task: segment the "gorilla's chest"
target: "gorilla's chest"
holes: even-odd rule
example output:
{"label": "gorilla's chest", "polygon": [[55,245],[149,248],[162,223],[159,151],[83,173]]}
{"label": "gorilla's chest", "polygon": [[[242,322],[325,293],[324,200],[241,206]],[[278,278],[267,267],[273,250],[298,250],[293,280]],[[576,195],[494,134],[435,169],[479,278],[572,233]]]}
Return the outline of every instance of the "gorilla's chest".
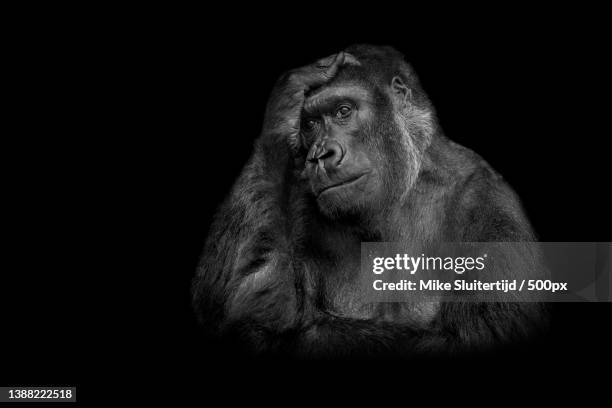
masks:
{"label": "gorilla's chest", "polygon": [[373,304],[365,302],[366,297],[364,291],[363,283],[360,278],[361,271],[360,268],[359,256],[356,256],[334,265],[330,265],[321,272],[329,274],[323,285],[322,289],[325,300],[325,306],[333,313],[347,317],[366,319],[375,317]]}
{"label": "gorilla's chest", "polygon": [[334,315],[350,318],[400,323],[419,324],[426,324],[434,318],[439,308],[439,302],[428,302],[423,304],[395,302],[391,303],[373,302],[366,301],[367,279],[363,279],[360,262],[360,254],[356,253],[344,258],[342,262],[318,264],[319,284],[314,290],[316,291],[315,298],[320,299],[316,303],[316,307]]}

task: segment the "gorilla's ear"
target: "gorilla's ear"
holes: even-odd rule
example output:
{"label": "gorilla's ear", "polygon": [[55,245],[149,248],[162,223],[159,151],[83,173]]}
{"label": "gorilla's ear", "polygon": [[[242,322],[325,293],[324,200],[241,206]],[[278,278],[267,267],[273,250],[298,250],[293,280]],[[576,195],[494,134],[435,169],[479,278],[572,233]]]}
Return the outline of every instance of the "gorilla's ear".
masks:
{"label": "gorilla's ear", "polygon": [[398,76],[394,76],[391,82],[391,89],[394,95],[401,101],[404,106],[407,106],[412,96],[411,91],[405,84],[403,80]]}

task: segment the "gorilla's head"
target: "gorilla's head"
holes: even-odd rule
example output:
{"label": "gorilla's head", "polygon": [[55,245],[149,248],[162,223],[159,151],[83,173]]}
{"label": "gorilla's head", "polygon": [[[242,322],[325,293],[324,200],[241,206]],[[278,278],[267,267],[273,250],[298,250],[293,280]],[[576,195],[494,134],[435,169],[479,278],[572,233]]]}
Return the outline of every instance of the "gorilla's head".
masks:
{"label": "gorilla's head", "polygon": [[313,194],[321,213],[332,218],[349,214],[361,214],[381,211],[391,205],[400,203],[413,184],[419,170],[422,153],[429,143],[433,132],[433,113],[430,105],[409,65],[404,61],[403,56],[392,48],[359,45],[350,47],[346,51],[350,57],[332,81],[306,95],[301,119],[300,148],[302,176],[308,179],[309,193]]}

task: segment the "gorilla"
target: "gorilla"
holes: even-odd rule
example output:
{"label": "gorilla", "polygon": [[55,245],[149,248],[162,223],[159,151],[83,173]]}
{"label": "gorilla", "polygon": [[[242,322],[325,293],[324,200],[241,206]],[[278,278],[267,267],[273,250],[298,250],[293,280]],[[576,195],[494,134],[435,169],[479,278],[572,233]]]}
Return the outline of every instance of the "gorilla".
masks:
{"label": "gorilla", "polygon": [[[360,273],[360,243],[365,242],[524,242],[537,241],[516,194],[479,155],[447,139],[436,121],[435,113],[412,68],[398,51],[389,47],[358,45],[283,75],[276,84],[266,108],[262,134],[254,143],[253,153],[213,221],[193,283],[193,304],[203,329],[234,342],[255,353],[321,357],[364,355],[392,355],[407,356],[475,351],[522,342],[545,330],[548,316],[543,303],[430,301],[426,302],[367,303],[351,285]],[[543,269],[537,255],[526,249],[521,253],[508,255],[517,262],[504,262],[493,272],[501,276],[534,277]],[[523,268],[526,259],[531,267]]]}

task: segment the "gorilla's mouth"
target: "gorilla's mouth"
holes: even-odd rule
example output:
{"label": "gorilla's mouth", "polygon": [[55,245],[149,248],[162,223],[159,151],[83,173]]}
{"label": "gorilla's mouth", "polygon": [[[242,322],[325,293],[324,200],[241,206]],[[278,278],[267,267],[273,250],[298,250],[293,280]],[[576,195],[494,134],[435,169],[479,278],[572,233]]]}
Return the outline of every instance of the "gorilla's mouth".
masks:
{"label": "gorilla's mouth", "polygon": [[325,192],[332,190],[349,186],[356,184],[360,180],[366,176],[370,172],[366,172],[360,174],[353,177],[348,178],[335,184],[329,185],[319,190],[317,194],[317,198],[321,196]]}

